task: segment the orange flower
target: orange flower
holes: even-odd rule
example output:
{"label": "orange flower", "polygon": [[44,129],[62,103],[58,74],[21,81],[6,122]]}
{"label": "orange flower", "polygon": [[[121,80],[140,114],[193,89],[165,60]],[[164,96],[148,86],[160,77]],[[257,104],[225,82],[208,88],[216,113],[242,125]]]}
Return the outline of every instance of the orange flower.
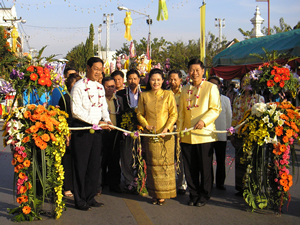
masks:
{"label": "orange flower", "polygon": [[41,141],[40,146],[37,147],[40,147],[41,150],[43,150],[47,148],[47,143],[43,141]]}
{"label": "orange flower", "polygon": [[297,126],[295,122],[291,122],[290,124],[292,129],[293,129],[298,133],[299,132],[299,128]]}
{"label": "orange flower", "polygon": [[284,120],[288,120],[289,119],[285,114],[281,114],[280,117],[280,118]]}
{"label": "orange flower", "polygon": [[39,129],[34,125],[29,128],[30,132],[30,133],[34,133],[38,132]]}
{"label": "orange flower", "polygon": [[30,139],[30,138],[31,137],[28,136],[24,137],[22,141],[23,143],[27,143]]}
{"label": "orange flower", "polygon": [[37,68],[36,66],[37,72],[39,75],[43,74],[43,67],[38,66]]}
{"label": "orange flower", "polygon": [[[32,122],[35,122],[36,120],[40,120],[40,115],[38,114],[33,114],[30,118]],[[35,109],[35,111],[36,111],[36,110]]]}
{"label": "orange flower", "polygon": [[24,195],[20,196],[23,198],[23,202],[25,203],[28,202],[28,196]]}
{"label": "orange flower", "polygon": [[37,107],[35,105],[31,104],[32,105],[28,105],[27,107],[29,110],[33,110]]}
{"label": "orange flower", "polygon": [[293,181],[292,180],[288,182],[288,186],[291,187],[293,185]]}
{"label": "orange flower", "polygon": [[277,136],[281,136],[283,133],[283,127],[282,126],[279,126],[275,127],[275,133]]}
{"label": "orange flower", "polygon": [[284,121],[284,123],[288,126],[290,126],[290,123],[288,121]]}
{"label": "orange flower", "polygon": [[53,111],[49,111],[48,114],[50,116],[54,116],[58,113],[57,112],[52,110]]}
{"label": "orange flower", "polygon": [[283,140],[284,144],[285,143],[289,142],[289,138],[286,136],[284,136],[282,140]]}
{"label": "orange flower", "polygon": [[19,177],[20,179],[24,179],[26,176],[26,174],[22,172],[20,174],[19,172]]}
{"label": "orange flower", "polygon": [[22,204],[23,201],[23,197],[19,197],[16,199],[17,203]]}
{"label": "orange flower", "polygon": [[277,84],[278,83],[281,81],[281,76],[279,75],[275,75],[274,80]]}
{"label": "orange flower", "polygon": [[31,112],[29,111],[25,111],[24,114],[24,118],[28,119],[29,118],[31,117]]}
{"label": "orange flower", "polygon": [[288,181],[285,179],[280,179],[280,185],[285,186],[289,185],[288,184]]}
{"label": "orange flower", "polygon": [[37,128],[42,128],[43,127],[43,123],[39,122],[36,122],[35,125]]}
{"label": "orange flower", "polygon": [[54,129],[53,125],[50,121],[46,121],[46,127],[51,133]]}
{"label": "orange flower", "polygon": [[46,83],[47,87],[51,87],[52,83],[52,81],[48,78],[44,79],[46,80]]}
{"label": "orange flower", "polygon": [[292,181],[293,178],[292,175],[288,174],[290,175],[287,175],[287,179],[290,181]]}
{"label": "orange flower", "polygon": [[31,163],[30,160],[25,160],[23,163],[24,167],[29,167]]}
{"label": "orange flower", "polygon": [[18,173],[19,171],[18,167],[15,167],[14,170],[15,173]]}
{"label": "orange flower", "polygon": [[28,189],[29,191],[32,187],[31,183],[29,181],[27,184]]}
{"label": "orange flower", "polygon": [[288,178],[288,174],[285,172],[283,173],[282,173],[280,177],[282,177],[280,178],[286,180]]}
{"label": "orange flower", "polygon": [[275,84],[273,80],[268,80],[267,83],[268,88],[269,87],[273,87]]}
{"label": "orange flower", "polygon": [[285,85],[285,82],[283,81],[281,81],[279,85],[282,89]]}
{"label": "orange flower", "polygon": [[284,145],[280,145],[280,150],[281,152],[285,152],[286,150],[286,145],[282,144]]}
{"label": "orange flower", "polygon": [[27,187],[25,186],[21,186],[20,191],[21,195],[22,194],[26,193],[27,189]]}
{"label": "orange flower", "polygon": [[43,141],[48,142],[50,139],[49,135],[45,133],[45,134],[42,135],[41,138]]}
{"label": "orange flower", "polygon": [[39,79],[38,80],[38,84],[44,86],[46,85],[46,79],[42,78],[41,78]]}
{"label": "orange flower", "polygon": [[32,81],[36,81],[38,79],[38,75],[34,73],[33,72],[30,76],[30,78]]}
{"label": "orange flower", "polygon": [[292,137],[294,133],[292,129],[288,129],[287,131],[286,129],[286,135],[288,138]]}
{"label": "orange flower", "polygon": [[23,213],[25,214],[29,214],[31,211],[31,207],[27,206],[24,206],[22,210]]}
{"label": "orange flower", "polygon": [[17,158],[17,161],[20,163],[22,163],[24,159],[20,154]]}
{"label": "orange flower", "polygon": [[17,167],[18,170],[20,170],[24,168],[23,164],[19,164]]}
{"label": "orange flower", "polygon": [[286,193],[289,189],[289,186],[287,185],[285,186],[283,186],[283,189]]}
{"label": "orange flower", "polygon": [[29,66],[26,70],[30,72],[33,72],[34,70],[34,66]]}
{"label": "orange flower", "polygon": [[11,164],[14,165],[16,165],[17,161],[16,159],[12,159],[12,160]]}
{"label": "orange flower", "polygon": [[18,153],[14,153],[13,157],[14,155],[14,158],[16,158],[20,155]]}
{"label": "orange flower", "polygon": [[50,133],[50,137],[52,141],[56,141],[57,140],[54,134],[52,133]]}

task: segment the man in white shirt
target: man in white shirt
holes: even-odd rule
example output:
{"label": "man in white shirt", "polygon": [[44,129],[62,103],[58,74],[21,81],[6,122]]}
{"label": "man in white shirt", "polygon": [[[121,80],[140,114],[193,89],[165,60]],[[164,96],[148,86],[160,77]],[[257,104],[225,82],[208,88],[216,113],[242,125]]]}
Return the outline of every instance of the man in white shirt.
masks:
{"label": "man in white shirt", "polygon": [[[212,147],[215,151],[216,159],[217,163],[216,174],[216,185],[217,189],[223,190],[227,190],[226,189],[224,185],[226,175],[225,162],[226,155],[227,139],[227,133],[218,133],[218,141],[212,143]],[[220,98],[221,102],[222,110],[218,118],[215,120],[216,130],[224,130],[229,129],[231,125],[232,113],[230,99],[227,97],[221,94]],[[221,84],[220,79],[217,77],[210,77],[208,81],[217,85],[219,90],[220,90]]]}
{"label": "man in white shirt", "polygon": [[[95,199],[101,164],[99,162],[101,158],[102,134],[100,130],[96,130],[95,132],[91,132],[88,130],[74,130],[71,142],[72,146],[73,160],[74,170],[73,174],[74,180],[74,193],[75,207],[80,210],[88,210],[92,207],[98,207],[103,206],[103,203],[98,203]],[[111,129],[106,125],[111,124],[107,104],[105,98],[104,88],[98,81],[99,77],[102,73],[103,69],[103,61],[97,57],[91,57],[87,62],[87,70],[86,77],[77,82],[72,89],[71,94],[72,98],[71,105],[71,109],[74,120],[74,127],[89,127],[93,125],[102,125],[101,129]]]}

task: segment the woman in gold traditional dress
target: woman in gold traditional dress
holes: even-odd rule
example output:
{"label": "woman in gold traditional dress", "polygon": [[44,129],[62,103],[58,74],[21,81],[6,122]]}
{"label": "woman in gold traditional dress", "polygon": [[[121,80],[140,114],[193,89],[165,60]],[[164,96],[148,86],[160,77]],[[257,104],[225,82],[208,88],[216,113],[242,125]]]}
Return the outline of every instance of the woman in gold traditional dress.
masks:
{"label": "woman in gold traditional dress", "polygon": [[[144,138],[145,146],[147,169],[147,180],[148,186],[147,186],[149,194],[152,198],[152,203],[155,204],[163,205],[165,200],[163,200],[176,197],[176,186],[174,160],[174,135],[165,135],[160,137],[148,138],[149,137]],[[171,132],[177,119],[177,109],[174,95],[171,91],[162,89],[163,79],[163,72],[159,69],[152,69],[149,74],[149,78],[146,89],[146,92],[141,93],[138,104],[137,118],[139,122],[144,128],[151,133],[164,133]]]}

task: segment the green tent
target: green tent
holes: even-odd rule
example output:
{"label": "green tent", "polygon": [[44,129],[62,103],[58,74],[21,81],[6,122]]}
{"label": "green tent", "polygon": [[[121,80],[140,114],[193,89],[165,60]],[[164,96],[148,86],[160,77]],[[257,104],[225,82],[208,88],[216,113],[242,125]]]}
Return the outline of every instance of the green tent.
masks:
{"label": "green tent", "polygon": [[[256,38],[248,39],[235,44],[216,55],[213,59],[213,66],[211,70],[210,74],[215,74],[225,79],[231,79],[235,77],[239,77],[253,69],[263,63],[258,57],[252,56],[250,55],[251,53],[264,54],[263,47],[268,51],[276,50],[280,53],[286,53],[291,56],[295,56],[300,57],[300,29],[296,29],[288,32],[280,33],[273,35]],[[296,61],[300,62],[300,60]]]}

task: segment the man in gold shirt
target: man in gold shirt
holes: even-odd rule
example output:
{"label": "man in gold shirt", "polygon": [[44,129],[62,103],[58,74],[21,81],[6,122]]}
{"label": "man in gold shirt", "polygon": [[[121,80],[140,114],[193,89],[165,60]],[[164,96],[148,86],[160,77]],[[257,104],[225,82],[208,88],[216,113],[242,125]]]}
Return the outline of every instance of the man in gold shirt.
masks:
{"label": "man in gold shirt", "polygon": [[[121,170],[119,162],[120,158],[120,141],[123,135],[117,130],[110,131],[104,131],[103,138],[103,147],[102,166],[102,170],[103,170],[100,176],[98,188],[98,194],[101,189],[100,184],[102,183],[102,187],[107,181],[110,191],[120,193],[122,193],[122,189],[120,187],[121,174]],[[115,95],[115,82],[113,77],[105,77],[102,81],[103,85],[105,89],[105,96],[111,121],[113,125],[120,127],[121,119],[121,114],[123,110],[123,101],[121,97]],[[108,174],[106,172],[108,167]],[[102,174],[102,181],[101,180],[101,176]]]}
{"label": "man in gold shirt", "polygon": [[[181,82],[182,84],[182,74],[180,70],[171,70],[168,74],[168,80],[170,87],[170,88],[174,94],[176,102],[177,108],[177,112],[179,109],[180,98],[182,87]],[[178,158],[180,159],[177,159],[176,148],[177,150],[177,143],[176,136],[175,141],[175,160],[178,161],[179,161],[179,172],[177,175],[177,193],[180,194],[184,195],[186,192],[187,185],[184,176],[183,160],[182,155],[182,154],[181,150]]]}
{"label": "man in gold shirt", "polygon": [[[188,72],[193,82],[183,87],[180,99],[178,118],[177,124],[179,131],[193,127],[195,128],[190,133],[181,138],[181,147],[183,155],[185,176],[189,188],[190,198],[188,205],[201,207],[205,205],[210,198],[211,194],[213,173],[212,162],[213,156],[211,148],[211,142],[217,141],[217,134],[211,131],[215,131],[215,126],[214,122],[219,115],[221,111],[220,95],[217,86],[209,82],[202,80],[204,72],[204,64],[198,59],[191,59],[188,64]],[[199,175],[201,175],[201,182],[199,182]]]}

